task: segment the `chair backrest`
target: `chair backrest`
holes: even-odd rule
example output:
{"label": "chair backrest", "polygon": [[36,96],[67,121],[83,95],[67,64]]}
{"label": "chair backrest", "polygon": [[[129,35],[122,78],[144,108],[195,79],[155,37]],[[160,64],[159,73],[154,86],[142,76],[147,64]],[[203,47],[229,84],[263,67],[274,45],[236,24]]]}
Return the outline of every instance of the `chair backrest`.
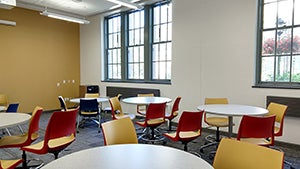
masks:
{"label": "chair backrest", "polygon": [[98,113],[99,111],[98,103],[97,99],[80,99],[80,113],[83,112],[94,112]]}
{"label": "chair backrest", "polygon": [[137,144],[138,142],[136,131],[134,126],[133,123],[130,118],[126,117],[128,118],[122,118],[106,122],[101,124],[102,128],[103,135],[104,139],[104,145],[124,144]]}
{"label": "chair backrest", "polygon": [[62,96],[58,96],[58,99],[60,103],[61,110],[66,111],[67,111],[67,107],[64,99]]}
{"label": "chair backrest", "polygon": [[0,94],[0,106],[7,106],[8,104],[8,99],[7,95],[3,94]]}
{"label": "chair backrest", "polygon": [[266,147],[260,146],[253,144],[226,138],[223,138],[220,143],[217,150],[213,163],[213,167],[216,169],[255,169],[259,168],[278,169],[283,169],[283,162],[284,156],[283,152],[272,149]]}
{"label": "chair backrest", "polygon": [[10,103],[7,108],[6,111],[7,112],[17,112],[19,105],[19,103]]}
{"label": "chair backrest", "polygon": [[[145,94],[137,94],[138,97],[154,97],[154,93],[147,93]],[[138,106],[137,104],[137,111],[145,111],[146,107],[147,106],[143,104],[139,104]]]}
{"label": "chair backrest", "polygon": [[116,113],[123,115],[121,114],[123,114],[122,107],[120,101],[118,97],[113,97],[109,99],[109,102],[111,106],[112,119],[117,119],[115,115],[116,115]]}
{"label": "chair backrest", "polygon": [[148,106],[146,113],[146,115],[145,120],[147,121],[152,119],[156,119],[160,118],[165,119],[165,115],[166,103],[150,103]]}
{"label": "chair backrest", "polygon": [[85,93],[85,98],[98,98],[99,97],[99,93]]}
{"label": "chair backrest", "polygon": [[237,140],[241,140],[243,138],[264,138],[262,139],[269,138],[270,143],[268,144],[270,145],[274,145],[274,129],[275,115],[269,116],[257,117],[259,116],[250,116],[244,115],[241,120],[238,132],[237,139]]}
{"label": "chair backrest", "polygon": [[228,104],[228,99],[226,98],[205,98],[205,104]]}
{"label": "chair backrest", "polygon": [[31,115],[31,117],[28,129],[28,137],[26,143],[22,144],[25,146],[29,145],[38,138],[39,134],[38,135],[39,127],[39,123],[41,115],[43,111],[43,108],[39,106],[36,106]]}
{"label": "chair backrest", "polygon": [[67,137],[72,135],[75,136],[76,132],[76,118],[78,110],[78,108],[74,109],[72,109],[65,111],[55,111],[51,116],[46,129],[44,139],[44,145],[42,149],[45,151],[43,152],[47,152],[49,147],[48,143],[49,141],[50,140],[63,137]]}
{"label": "chair backrest", "polygon": [[198,131],[200,135],[199,136],[201,135],[202,125],[202,119],[204,111],[191,112],[189,111],[184,111],[181,115],[179,120],[176,132],[176,137],[180,139],[182,139],[180,136],[180,132],[197,131]]}
{"label": "chair backrest", "polygon": [[[229,103],[227,98],[205,98],[205,103],[203,104],[228,104]],[[206,113],[204,113],[204,120],[207,124],[208,122],[206,120]]]}
{"label": "chair backrest", "polygon": [[267,108],[269,112],[267,115],[276,115],[275,123],[275,127],[274,134],[276,136],[282,136],[283,132],[283,127],[285,114],[288,107],[288,106],[285,105],[272,102],[268,105],[268,107]]}
{"label": "chair backrest", "polygon": [[167,118],[174,118],[174,116],[176,113],[177,112],[178,114],[179,108],[179,104],[181,100],[181,98],[179,95],[175,100],[173,104],[172,109],[170,115],[171,116]]}

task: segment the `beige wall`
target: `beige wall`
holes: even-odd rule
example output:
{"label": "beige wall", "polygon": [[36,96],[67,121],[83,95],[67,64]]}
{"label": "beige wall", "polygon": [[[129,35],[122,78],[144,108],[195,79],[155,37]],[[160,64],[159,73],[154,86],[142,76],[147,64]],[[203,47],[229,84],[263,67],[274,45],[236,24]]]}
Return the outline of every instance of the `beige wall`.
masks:
{"label": "beige wall", "polygon": [[[0,19],[14,21],[18,24],[14,27],[10,26],[0,25],[0,88],[0,93],[8,94],[9,102],[19,102],[20,106],[19,111],[30,112],[36,105],[40,105],[46,110],[59,109],[58,95],[62,95],[66,97],[73,97],[78,96],[79,90],[80,68],[79,29],[79,25],[46,17],[40,15],[38,11],[34,11],[17,8],[11,10],[0,9]],[[56,86],[58,82],[61,86]]]}
{"label": "beige wall", "polygon": [[[255,78],[255,54],[256,32],[256,0],[215,0],[211,1],[207,0],[173,0],[173,47],[172,78],[172,85],[133,84],[117,83],[118,84],[101,82],[99,78],[103,72],[98,69],[102,67],[100,53],[102,57],[101,48],[101,41],[97,38],[103,38],[99,34],[101,22],[103,16],[95,16],[92,18],[94,23],[90,25],[81,26],[81,39],[86,43],[81,45],[81,50],[86,52],[81,52],[81,67],[90,67],[90,70],[81,70],[81,84],[99,84],[101,92],[105,94],[105,86],[151,87],[161,89],[161,94],[174,99],[177,95],[182,96],[182,101],[180,105],[180,110],[196,110],[197,106],[203,103],[205,97],[227,97],[231,103],[251,105],[265,107],[266,103],[265,99],[267,95],[287,96],[296,97],[300,97],[300,90],[284,89],[264,89],[252,88]],[[299,144],[300,139],[300,135],[295,134],[300,130],[300,119],[287,117],[285,121],[284,132],[284,136],[276,139],[286,142]],[[126,111],[135,112],[134,106],[124,105]],[[235,117],[234,133],[238,128],[239,118]],[[90,63],[83,58],[90,58]],[[89,75],[91,70],[94,75]],[[93,37],[95,31],[97,36]],[[99,48],[91,48],[95,46]]]}

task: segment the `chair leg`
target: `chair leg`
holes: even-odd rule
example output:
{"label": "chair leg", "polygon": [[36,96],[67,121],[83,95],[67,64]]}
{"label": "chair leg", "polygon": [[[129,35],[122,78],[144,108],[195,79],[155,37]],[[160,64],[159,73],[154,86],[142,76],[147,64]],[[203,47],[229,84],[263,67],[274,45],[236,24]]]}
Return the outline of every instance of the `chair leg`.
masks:
{"label": "chair leg", "polygon": [[22,165],[23,169],[27,169],[27,159],[25,151],[23,149],[22,158],[23,160]]}

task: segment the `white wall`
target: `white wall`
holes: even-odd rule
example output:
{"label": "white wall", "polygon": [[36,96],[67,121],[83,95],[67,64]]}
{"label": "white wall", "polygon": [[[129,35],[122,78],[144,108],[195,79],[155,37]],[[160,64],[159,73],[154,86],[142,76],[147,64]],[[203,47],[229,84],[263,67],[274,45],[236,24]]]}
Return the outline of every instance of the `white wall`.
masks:
{"label": "white wall", "polygon": [[[101,22],[104,16],[97,16],[91,17],[92,24],[81,26],[81,84],[99,84],[101,93],[105,93],[105,86],[117,86],[155,88],[160,88],[162,96],[173,98],[177,96],[182,96],[182,101],[180,107],[181,111],[186,110],[195,110],[198,105],[203,104],[204,97],[225,97],[229,98],[230,103],[243,104],[265,107],[267,95],[282,96],[299,97],[300,90],[284,89],[268,89],[252,88],[255,78],[255,54],[256,32],[256,14],[257,8],[256,0],[229,0],[225,1],[221,0],[173,0],[173,51],[172,74],[172,85],[168,85],[113,83],[101,82],[101,58],[102,54],[101,47],[101,36],[100,32],[102,28]],[[300,130],[300,118],[298,119],[287,117],[285,121],[284,132],[284,136],[276,139],[282,141],[296,144],[300,144],[300,135],[294,134]],[[134,113],[136,107],[124,105],[124,109]],[[235,118],[235,123],[234,132],[237,132],[239,122],[240,118]]]}

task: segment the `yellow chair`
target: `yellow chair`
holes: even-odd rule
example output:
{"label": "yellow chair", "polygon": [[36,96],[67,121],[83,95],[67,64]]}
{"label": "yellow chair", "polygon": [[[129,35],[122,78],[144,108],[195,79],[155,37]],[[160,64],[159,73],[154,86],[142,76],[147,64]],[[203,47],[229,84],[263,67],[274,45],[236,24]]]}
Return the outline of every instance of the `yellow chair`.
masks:
{"label": "yellow chair", "polygon": [[102,128],[102,131],[104,139],[104,145],[124,144],[137,144],[138,142],[137,135],[133,123],[129,117],[125,118],[123,118],[110,121],[106,122],[101,124]]}
{"label": "yellow chair", "polygon": [[[205,139],[208,143],[200,147],[200,152],[203,152],[203,149],[208,147],[218,145],[218,144],[220,140],[220,133],[219,128],[222,127],[228,127],[229,123],[228,117],[220,116],[215,116],[217,115],[211,116],[207,116],[207,115],[204,111],[204,122],[210,126],[211,127],[216,127],[216,134],[215,136],[211,135],[208,135]],[[228,99],[226,98],[205,98],[205,104],[228,104]]]}
{"label": "yellow chair", "polygon": [[271,169],[283,169],[283,163],[284,155],[282,152],[265,147],[256,145],[251,143],[243,142],[227,138],[223,138],[220,143],[217,150],[213,163],[213,167],[216,169],[256,169],[260,168]]}
{"label": "yellow chair", "polygon": [[99,93],[85,93],[85,98],[98,98],[100,96]]}
{"label": "yellow chair", "polygon": [[[146,114],[147,109],[147,105],[139,104],[141,105],[137,105],[137,111],[138,115],[145,116]],[[139,94],[136,96],[141,97],[154,97],[154,94],[153,93],[149,93],[147,94]]]}
{"label": "yellow chair", "polygon": [[123,112],[121,104],[118,97],[114,97],[109,99],[109,104],[110,102],[111,108],[112,118],[113,120],[127,117],[131,117],[130,118],[132,121],[135,117],[135,114],[131,114],[127,113],[126,114]]}
{"label": "yellow chair", "polygon": [[6,109],[8,105],[8,99],[7,95],[3,94],[0,94],[0,106],[4,106],[5,108]]}
{"label": "yellow chair", "polygon": [[274,130],[274,136],[282,136],[283,132],[283,128],[284,118],[286,111],[288,107],[288,106],[276,103],[271,102],[268,106],[267,108],[269,112],[267,115],[267,116],[271,115],[275,115],[276,116]]}
{"label": "yellow chair", "polygon": [[[267,108],[269,112],[267,115],[274,115],[276,116],[274,126],[274,135],[275,137],[282,136],[283,134],[283,127],[285,114],[287,110],[288,106],[285,105],[272,102],[268,105],[268,107]],[[284,159],[284,163],[290,166],[290,168],[294,168],[292,163],[285,160]],[[271,148],[273,148],[277,150],[282,151],[282,150],[277,147],[272,146]]]}
{"label": "yellow chair", "polygon": [[17,167],[22,161],[22,159],[17,159],[15,160],[0,160],[0,169],[13,169]]}

